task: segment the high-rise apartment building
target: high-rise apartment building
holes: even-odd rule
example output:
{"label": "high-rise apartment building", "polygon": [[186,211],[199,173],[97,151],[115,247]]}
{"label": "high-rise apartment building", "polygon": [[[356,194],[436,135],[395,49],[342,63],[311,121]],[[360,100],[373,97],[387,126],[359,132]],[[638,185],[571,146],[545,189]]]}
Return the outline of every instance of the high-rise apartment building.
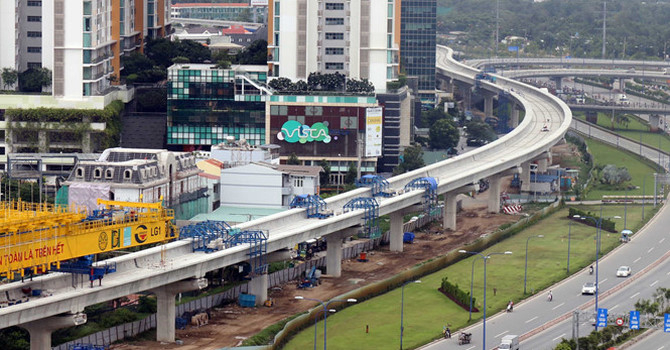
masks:
{"label": "high-rise apartment building", "polygon": [[163,37],[169,29],[170,0],[16,0],[0,2],[0,68],[11,68],[21,72],[34,67],[46,67],[52,71],[52,94],[55,99],[68,100],[83,100],[88,96],[103,96],[113,82],[112,76],[119,77],[121,68],[121,56],[141,49],[145,37]]}
{"label": "high-rise apartment building", "polygon": [[401,0],[270,0],[268,12],[268,63],[271,77],[284,77],[294,80],[306,80],[311,72],[341,73],[352,79],[367,79],[374,85],[377,92],[386,92],[386,81],[394,80],[398,78],[399,67]]}
{"label": "high-rise apartment building", "polygon": [[435,103],[435,94],[436,86],[435,77],[436,55],[436,0],[403,0],[401,8],[401,40],[400,49],[401,65],[405,73],[409,76],[418,76],[418,93],[423,102]]}

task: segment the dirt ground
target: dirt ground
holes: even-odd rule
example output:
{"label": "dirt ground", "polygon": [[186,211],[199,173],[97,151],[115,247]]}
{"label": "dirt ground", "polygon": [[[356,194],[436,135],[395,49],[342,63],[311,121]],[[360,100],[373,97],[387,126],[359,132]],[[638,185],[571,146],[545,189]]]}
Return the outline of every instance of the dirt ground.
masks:
{"label": "dirt ground", "polygon": [[[298,291],[295,282],[288,283],[278,288],[272,288],[267,295],[275,301],[274,307],[241,308],[237,304],[213,310],[209,324],[198,328],[190,325],[184,330],[177,330],[177,339],[183,340],[183,345],[169,344],[160,344],[150,341],[145,341],[113,345],[111,349],[153,349],[159,347],[165,349],[218,349],[222,347],[240,345],[243,340],[257,333],[263,329],[285,318],[313,307],[313,303],[294,301],[294,296],[299,294],[304,296],[326,300],[362,286],[385,279],[411,267],[420,262],[445,253],[494,230],[504,223],[517,221],[518,217],[502,214],[490,214],[486,212],[486,202],[489,190],[473,198],[467,197],[463,198],[463,210],[457,215],[457,231],[443,230],[439,222],[416,232],[414,244],[406,244],[402,253],[390,252],[387,246],[368,254],[368,262],[362,263],[355,260],[345,260],[342,264],[342,276],[338,278],[322,278],[322,284],[317,287]],[[506,191],[511,177],[504,180],[503,190]]]}

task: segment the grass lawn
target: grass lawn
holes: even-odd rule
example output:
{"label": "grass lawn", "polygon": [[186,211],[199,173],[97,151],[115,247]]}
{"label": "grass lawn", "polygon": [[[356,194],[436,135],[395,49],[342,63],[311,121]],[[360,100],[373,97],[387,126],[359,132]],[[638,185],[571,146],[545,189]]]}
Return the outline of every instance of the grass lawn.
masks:
{"label": "grass lawn", "polygon": [[[483,253],[513,251],[513,255],[494,255],[487,263],[487,314],[490,315],[504,308],[509,300],[518,301],[523,298],[525,253],[526,240],[531,236],[544,235],[544,237],[531,239],[529,245],[527,288],[529,293],[542,290],[566,277],[568,229],[571,237],[570,272],[575,272],[591,263],[595,258],[595,228],[579,222],[572,222],[566,218],[569,209],[564,208],[539,223],[496,245]],[[474,295],[477,307],[481,309],[483,297],[483,265],[479,256],[473,256],[433,274],[421,278],[422,283],[405,285],[404,301],[404,327],[403,348],[415,348],[440,336],[443,325],[450,323],[452,331],[478,321],[483,313],[473,313],[473,321],[468,323],[468,312],[455,304],[438,291],[443,277],[448,277],[450,282],[458,284],[462,290],[469,290],[471,270],[474,258]],[[398,289],[337,312],[328,317],[328,345],[330,349],[368,348],[373,349],[390,349],[399,347],[401,289]],[[311,349],[314,345],[314,327],[309,327],[290,341],[284,349]],[[629,205],[626,209],[627,227],[635,231],[642,226],[641,206]],[[619,215],[623,218],[616,220],[617,231],[623,229],[624,206],[603,206],[603,217]],[[602,232],[601,251],[605,253],[618,245],[619,234]],[[323,321],[317,323],[317,348],[323,348]],[[598,215],[600,207],[579,207]],[[652,210],[650,206],[645,208],[645,216],[649,218]]]}
{"label": "grass lawn", "polygon": [[[653,190],[654,182],[653,173],[658,171],[655,167],[651,167],[648,163],[642,161],[636,156],[624,151],[616,149],[601,142],[591,139],[585,139],[596,164],[604,166],[608,164],[613,164],[620,167],[625,166],[628,170],[632,178],[630,183],[638,188],[628,190],[628,195],[643,195],[643,188],[646,195],[653,195]],[[625,195],[626,192],[623,186],[619,189],[612,186],[600,184],[599,180],[595,180],[594,185],[588,193],[585,199],[590,200],[601,200],[603,195]]]}
{"label": "grass lawn", "polygon": [[[660,149],[670,151],[670,136],[663,134],[649,132],[649,125],[637,118],[633,117],[629,117],[629,123],[627,126],[616,122],[612,123],[610,114],[600,113],[599,111],[598,116],[598,125],[609,130],[612,130],[620,135],[631,139],[637,142],[641,142],[646,146],[658,148],[660,144]],[[581,120],[585,120],[583,112],[579,112],[575,113],[575,117]]]}

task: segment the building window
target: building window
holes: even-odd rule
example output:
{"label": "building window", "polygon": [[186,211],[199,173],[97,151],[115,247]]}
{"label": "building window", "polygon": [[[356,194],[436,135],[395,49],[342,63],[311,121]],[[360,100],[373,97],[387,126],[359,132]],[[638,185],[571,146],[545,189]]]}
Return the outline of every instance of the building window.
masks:
{"label": "building window", "polygon": [[298,178],[294,178],[294,187],[303,187],[303,184],[304,178],[300,177]]}
{"label": "building window", "polygon": [[344,8],[344,4],[342,3],[326,3],[326,10],[343,10]]}
{"label": "building window", "polygon": [[83,178],[84,176],[84,169],[80,167],[79,166],[76,170],[75,176],[78,178]]}
{"label": "building window", "polygon": [[94,171],[94,178],[99,179],[102,177],[102,169],[98,168],[97,167]]}
{"label": "building window", "polygon": [[344,48],[326,48],[326,55],[343,55],[344,53]]}
{"label": "building window", "polygon": [[344,23],[344,18],[326,18],[325,22],[327,26],[328,25],[343,25]]}
{"label": "building window", "polygon": [[28,1],[27,4],[27,6],[37,7],[41,7],[42,5],[42,1]]}
{"label": "building window", "polygon": [[113,177],[113,170],[111,169],[107,169],[105,173],[105,178],[108,179],[112,179]]}
{"label": "building window", "polygon": [[343,63],[339,63],[327,62],[325,65],[325,66],[327,70],[342,70],[344,69],[344,65]]}
{"label": "building window", "polygon": [[30,22],[40,22],[42,21],[42,17],[40,16],[27,16],[27,21]]}
{"label": "building window", "polygon": [[327,40],[343,40],[344,38],[344,33],[326,33],[326,35],[325,35]]}
{"label": "building window", "polygon": [[132,178],[132,170],[128,169],[127,168],[124,172],[124,179],[128,180]]}
{"label": "building window", "polygon": [[27,65],[28,69],[33,68],[41,68],[41,63],[39,62],[28,62]]}
{"label": "building window", "polygon": [[40,47],[27,47],[27,52],[30,53],[40,53],[42,52],[42,48]]}
{"label": "building window", "polygon": [[42,36],[42,32],[38,31],[28,31],[27,34],[28,37],[39,38],[43,37]]}

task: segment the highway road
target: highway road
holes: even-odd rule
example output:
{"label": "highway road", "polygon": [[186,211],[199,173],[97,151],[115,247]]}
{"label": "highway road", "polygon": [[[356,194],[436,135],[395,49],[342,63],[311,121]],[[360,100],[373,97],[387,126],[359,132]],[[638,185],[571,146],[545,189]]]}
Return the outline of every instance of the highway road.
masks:
{"label": "highway road", "polygon": [[[667,229],[670,225],[670,209],[666,206],[649,222],[645,228],[633,236],[630,242],[622,245],[601,259],[598,265],[600,285],[599,307],[611,308],[613,313],[617,312],[626,313],[637,300],[650,297],[656,287],[670,287],[670,259],[670,233]],[[551,287],[554,298],[552,302],[546,301],[547,291],[538,292],[536,296],[515,305],[513,313],[500,312],[492,317],[487,318],[486,327],[486,348],[491,349],[496,347],[504,335],[515,334],[522,336],[522,349],[549,349],[563,337],[570,337],[572,312],[578,310],[594,311],[595,296],[581,295],[581,287],[586,281],[595,281],[595,275],[589,275],[586,269]],[[483,336],[482,321],[464,331],[473,333],[471,345],[458,347],[466,350],[481,348]],[[457,333],[452,339],[435,342],[420,349],[428,350],[451,349],[457,347]],[[633,274],[627,278],[617,278],[615,272],[620,265],[632,266]],[[587,323],[580,329],[584,337],[591,328]],[[565,234],[560,232],[548,232],[544,235],[557,234]],[[670,333],[667,339],[670,343]]]}

